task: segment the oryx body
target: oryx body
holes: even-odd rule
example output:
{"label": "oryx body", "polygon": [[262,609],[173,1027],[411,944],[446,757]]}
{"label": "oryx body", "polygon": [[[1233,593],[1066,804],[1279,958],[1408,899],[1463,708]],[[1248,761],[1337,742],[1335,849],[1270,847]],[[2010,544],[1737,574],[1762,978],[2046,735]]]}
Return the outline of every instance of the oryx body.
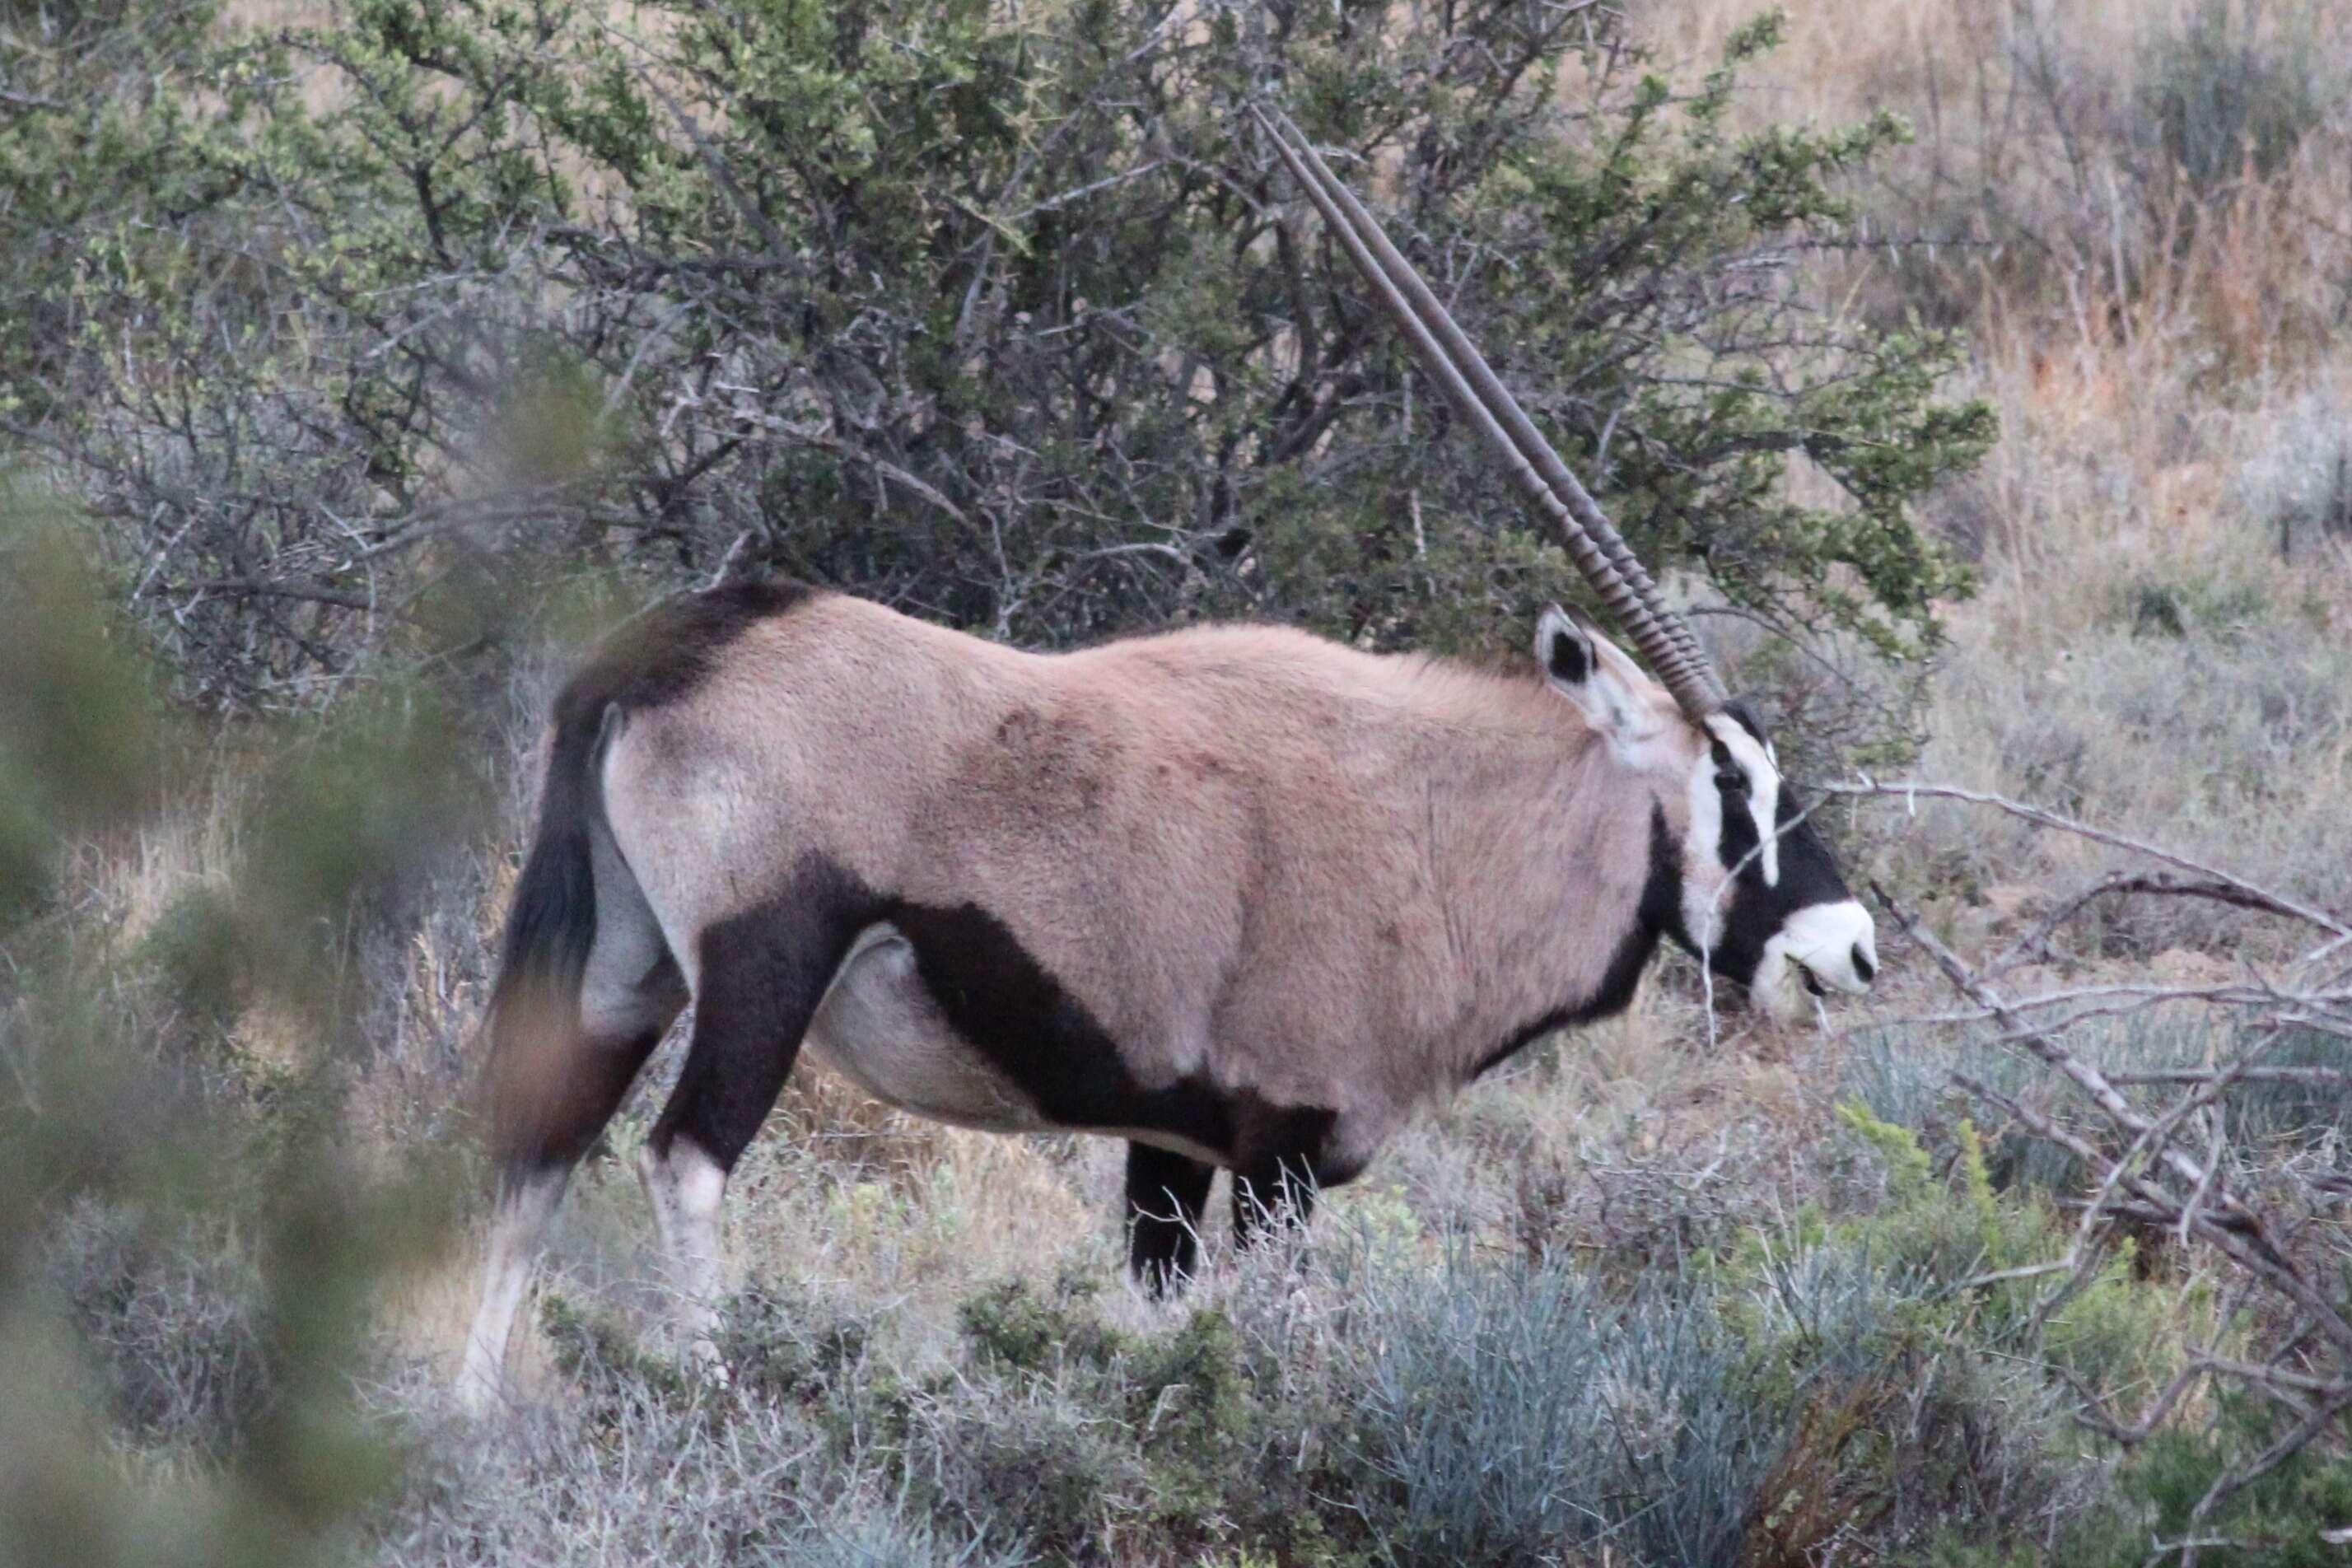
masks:
{"label": "oryx body", "polygon": [[748,584],[682,601],[644,617],[576,675],[556,705],[540,830],[518,889],[493,1018],[492,1100],[504,1198],[471,1372],[478,1392],[492,1387],[540,1226],[561,1186],[682,1005],[697,1005],[687,1063],[646,1147],[646,1183],[690,1301],[708,1296],[719,1192],[804,1046],[887,1101],[946,1121],[996,1130],[1073,1129],[1128,1138],[1134,1265],[1155,1285],[1190,1266],[1194,1222],[1218,1165],[1265,1202],[1352,1177],[1408,1117],[1546,1030],[1622,1008],[1662,935],[1690,946],[1779,1009],[1796,1005],[1801,973],[1858,990],[1871,973],[1870,924],[1782,794],[1762,740],[1727,713],[1696,723],[1611,643],[1554,611],[1538,631],[1538,666],[1496,671],[1422,658],[1372,656],[1286,628],[1213,626],[1050,656],[1023,652],[918,621],[847,595]]}
{"label": "oryx body", "polygon": [[1660,679],[1557,609],[1538,626],[1536,668],[1513,673],[1361,652],[1277,627],[1210,626],[1056,655],[1024,654],[840,595],[751,584],[675,602],[605,646],[556,703],[538,833],[517,889],[492,1008],[491,1115],[502,1190],[464,1385],[476,1402],[493,1396],[541,1227],[565,1181],[682,1006],[697,1008],[688,1054],[641,1163],[693,1329],[708,1331],[722,1189],[805,1044],[886,1100],[969,1126],[1076,1129],[1127,1138],[1131,1262],[1154,1286],[1187,1270],[1213,1170],[1234,1172],[1236,1226],[1355,1174],[1418,1104],[1448,1092],[1542,1032],[1622,1007],[1661,937],[1673,939],[1784,1014],[1807,983],[1859,992],[1875,969],[1871,921],[1784,791],[1764,736],[1726,694],[1697,640],[1425,284],[1286,120],[1256,120],[1458,415],[1486,441]]}

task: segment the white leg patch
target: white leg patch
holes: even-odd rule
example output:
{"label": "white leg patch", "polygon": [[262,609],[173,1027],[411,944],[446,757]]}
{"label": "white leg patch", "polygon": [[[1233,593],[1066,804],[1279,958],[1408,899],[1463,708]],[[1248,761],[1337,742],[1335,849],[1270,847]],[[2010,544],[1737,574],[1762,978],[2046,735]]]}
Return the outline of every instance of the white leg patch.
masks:
{"label": "white leg patch", "polygon": [[479,1416],[504,1405],[504,1363],[513,1329],[530,1284],[546,1226],[560,1200],[565,1183],[564,1174],[548,1173],[528,1179],[501,1199],[494,1215],[485,1253],[482,1295],[467,1340],[456,1394],[462,1409]]}
{"label": "white leg patch", "polygon": [[716,1369],[719,1361],[715,1340],[720,1278],[719,1216],[728,1173],[706,1153],[684,1139],[675,1139],[667,1158],[657,1157],[649,1145],[640,1150],[636,1164],[648,1195],[676,1299],[676,1321],[688,1353]]}

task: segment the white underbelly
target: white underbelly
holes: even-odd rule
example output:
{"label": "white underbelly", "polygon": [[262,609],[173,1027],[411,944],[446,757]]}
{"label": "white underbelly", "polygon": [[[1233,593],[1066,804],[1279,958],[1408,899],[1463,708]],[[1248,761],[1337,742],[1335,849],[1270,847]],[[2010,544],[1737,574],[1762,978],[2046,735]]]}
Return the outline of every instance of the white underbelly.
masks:
{"label": "white underbelly", "polygon": [[894,926],[881,922],[860,932],[833,979],[806,1037],[804,1048],[877,1098],[903,1110],[994,1132],[1044,1131],[1051,1128],[1029,1097],[954,1030],[921,981],[913,947]]}

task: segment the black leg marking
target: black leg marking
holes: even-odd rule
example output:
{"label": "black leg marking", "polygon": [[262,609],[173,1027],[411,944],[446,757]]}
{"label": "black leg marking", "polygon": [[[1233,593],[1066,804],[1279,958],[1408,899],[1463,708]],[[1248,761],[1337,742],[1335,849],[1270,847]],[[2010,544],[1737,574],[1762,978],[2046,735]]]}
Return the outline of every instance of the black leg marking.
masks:
{"label": "black leg marking", "polygon": [[1117,1042],[1080,1000],[1066,990],[998,917],[972,903],[947,909],[894,900],[885,914],[912,943],[921,981],[957,1033],[1028,1095],[1050,1121],[1070,1128],[1148,1128],[1178,1136],[1202,1149],[1223,1152],[1231,1142],[1231,1113],[1227,1098],[1191,1079],[1148,1087],[1131,1073]]}
{"label": "black leg marking", "polygon": [[1303,1226],[1310,1216],[1318,1190],[1351,1180],[1361,1170],[1362,1155],[1335,1159],[1332,1147],[1339,1118],[1327,1109],[1253,1102],[1241,1108],[1243,1133],[1234,1171],[1233,1215],[1236,1246],[1249,1246],[1273,1226]]}
{"label": "black leg marking", "polygon": [[730,1170],[774,1106],[831,976],[871,910],[872,897],[834,867],[814,860],[797,869],[780,896],[705,931],[699,939],[700,983],[692,1037],[678,1080],[648,1140],[656,1157],[666,1159],[674,1142],[682,1135],[725,1170]]}
{"label": "black leg marking", "polygon": [[491,1122],[490,1142],[502,1193],[541,1174],[565,1175],[593,1147],[667,1026],[617,1041],[595,1041],[549,1018],[515,1022],[499,1030],[488,1067]]}
{"label": "black leg marking", "polygon": [[1214,1166],[1147,1143],[1129,1142],[1126,1182],[1130,1265],[1133,1275],[1156,1298],[1166,1297],[1193,1272],[1198,1254],[1198,1230],[1214,1173]]}

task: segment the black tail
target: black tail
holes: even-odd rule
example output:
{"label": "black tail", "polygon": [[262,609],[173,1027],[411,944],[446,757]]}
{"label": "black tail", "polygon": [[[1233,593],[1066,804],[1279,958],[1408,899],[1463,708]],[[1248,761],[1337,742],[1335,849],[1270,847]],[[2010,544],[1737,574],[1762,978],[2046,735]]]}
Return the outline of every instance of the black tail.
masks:
{"label": "black tail", "polygon": [[524,1010],[553,1009],[565,1017],[574,1016],[598,924],[590,831],[603,807],[596,771],[616,708],[607,704],[595,711],[582,711],[570,702],[558,702],[555,733],[533,841],[526,858],[505,927],[492,1005],[494,1040],[500,1032],[499,1023]]}
{"label": "black tail", "polygon": [[[568,1169],[591,1147],[686,997],[674,964],[640,980],[636,1008],[593,1019],[583,1018],[583,990],[600,929],[595,868],[597,835],[610,833],[600,780],[602,764],[623,716],[673,703],[704,679],[728,644],[753,624],[789,612],[811,594],[797,584],[740,584],[659,605],[614,633],[566,684],[554,704],[552,742],[536,829],[508,916],[491,1005],[486,1072],[492,1151],[509,1184],[519,1175]],[[652,918],[640,896],[600,912],[613,922]]]}
{"label": "black tail", "polygon": [[597,1135],[626,1086],[643,1055],[607,1061],[583,1047],[582,990],[599,925],[591,836],[604,809],[598,771],[616,707],[601,700],[591,700],[568,689],[555,709],[555,731],[535,835],[509,914],[489,1018],[489,1049],[485,1069],[491,1152],[499,1169],[502,1190],[535,1171],[568,1170]]}

